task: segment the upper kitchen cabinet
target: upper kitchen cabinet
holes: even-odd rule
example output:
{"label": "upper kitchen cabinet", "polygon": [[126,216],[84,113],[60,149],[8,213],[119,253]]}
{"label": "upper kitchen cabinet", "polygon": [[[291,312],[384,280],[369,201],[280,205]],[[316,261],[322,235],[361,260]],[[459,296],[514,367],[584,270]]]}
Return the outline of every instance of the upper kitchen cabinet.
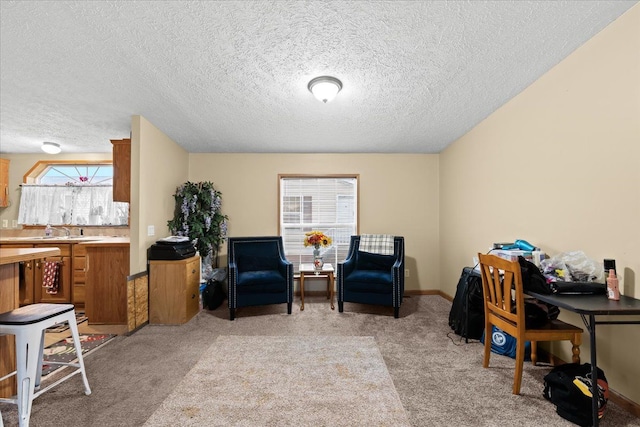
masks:
{"label": "upper kitchen cabinet", "polygon": [[5,207],[9,206],[9,165],[10,161],[8,159],[4,159],[0,158],[0,207]]}
{"label": "upper kitchen cabinet", "polygon": [[122,202],[130,202],[131,165],[131,139],[122,139],[120,140],[111,140],[113,156],[113,201]]}

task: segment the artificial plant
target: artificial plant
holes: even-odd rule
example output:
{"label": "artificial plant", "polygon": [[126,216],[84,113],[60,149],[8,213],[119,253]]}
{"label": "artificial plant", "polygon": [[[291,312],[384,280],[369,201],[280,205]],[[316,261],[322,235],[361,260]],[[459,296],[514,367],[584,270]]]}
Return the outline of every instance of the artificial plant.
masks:
{"label": "artificial plant", "polygon": [[210,255],[212,266],[217,267],[219,248],[226,238],[228,217],[221,212],[221,192],[217,191],[212,182],[186,182],[178,187],[174,193],[175,205],[174,218],[167,223],[172,235],[186,236],[194,243],[202,258],[207,259]]}

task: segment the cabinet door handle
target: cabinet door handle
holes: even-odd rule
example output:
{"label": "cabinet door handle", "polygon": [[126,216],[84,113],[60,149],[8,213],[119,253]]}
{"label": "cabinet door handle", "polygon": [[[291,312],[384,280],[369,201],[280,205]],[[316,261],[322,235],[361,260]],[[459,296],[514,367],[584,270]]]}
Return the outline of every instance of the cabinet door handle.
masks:
{"label": "cabinet door handle", "polygon": [[192,271],[192,274],[195,274],[196,270],[194,268]]}

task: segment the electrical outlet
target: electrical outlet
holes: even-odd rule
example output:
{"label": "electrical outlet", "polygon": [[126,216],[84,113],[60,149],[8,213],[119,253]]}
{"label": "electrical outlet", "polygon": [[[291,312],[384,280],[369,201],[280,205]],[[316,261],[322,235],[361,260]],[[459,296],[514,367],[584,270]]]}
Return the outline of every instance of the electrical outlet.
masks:
{"label": "electrical outlet", "polygon": [[18,227],[18,221],[15,219],[13,219],[12,222],[12,228],[14,228],[14,229]]}
{"label": "electrical outlet", "polygon": [[405,277],[410,277],[410,271],[409,269],[405,269]]}
{"label": "electrical outlet", "polygon": [[2,228],[8,228],[8,221],[7,219],[3,219],[2,222]]}
{"label": "electrical outlet", "polygon": [[149,225],[148,228],[148,236],[154,236],[155,232],[154,226],[153,225]]}

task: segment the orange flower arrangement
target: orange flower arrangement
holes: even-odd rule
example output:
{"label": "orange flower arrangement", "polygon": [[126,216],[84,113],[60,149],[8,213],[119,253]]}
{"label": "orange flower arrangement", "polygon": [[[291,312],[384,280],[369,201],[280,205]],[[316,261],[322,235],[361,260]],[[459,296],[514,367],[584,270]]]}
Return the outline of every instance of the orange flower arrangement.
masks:
{"label": "orange flower arrangement", "polygon": [[325,235],[322,231],[312,231],[305,233],[304,245],[305,247],[312,246],[316,249],[320,249],[320,246],[326,247],[331,245],[332,241],[330,237]]}

